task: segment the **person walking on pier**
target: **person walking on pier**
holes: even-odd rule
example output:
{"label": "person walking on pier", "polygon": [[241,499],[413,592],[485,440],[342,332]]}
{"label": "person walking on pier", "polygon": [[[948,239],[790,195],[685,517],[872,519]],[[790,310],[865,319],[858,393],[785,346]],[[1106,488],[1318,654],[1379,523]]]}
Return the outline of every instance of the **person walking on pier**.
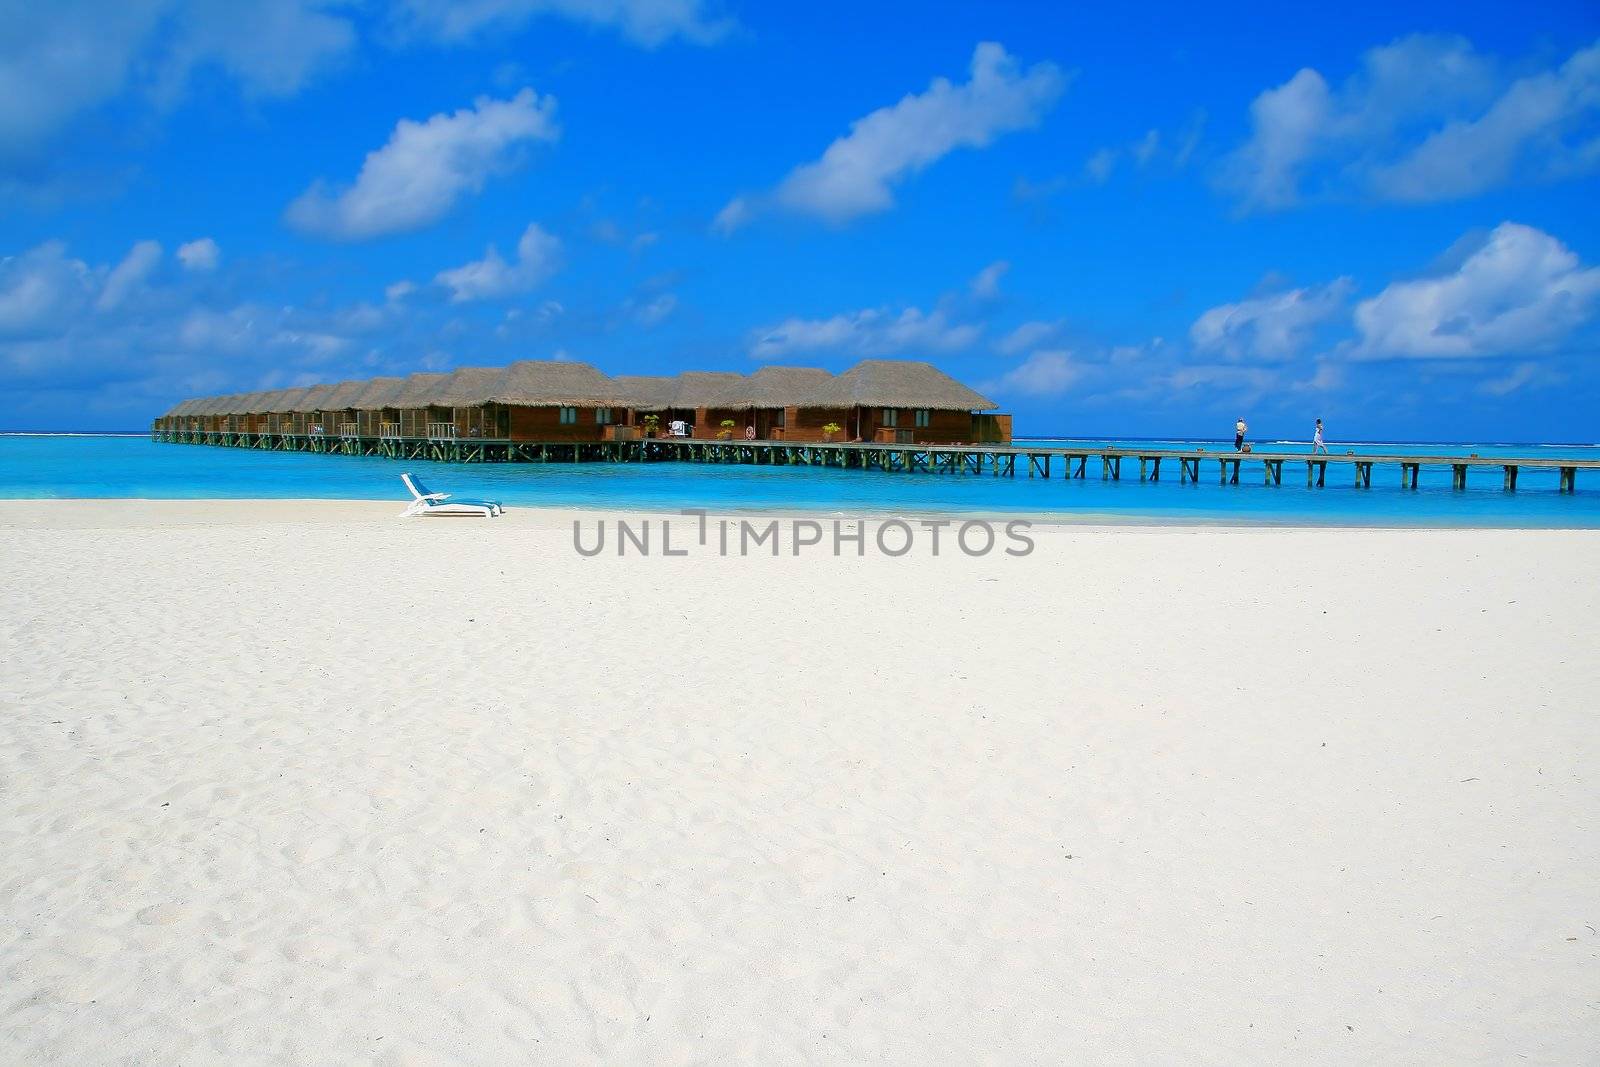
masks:
{"label": "person walking on pier", "polygon": [[1322,420],[1318,418],[1315,423],[1314,434],[1312,445],[1312,454],[1315,455],[1319,450],[1324,454],[1328,454],[1328,449],[1324,442],[1324,429]]}
{"label": "person walking on pier", "polygon": [[1241,418],[1236,421],[1235,431],[1236,429],[1235,448],[1236,451],[1243,451],[1244,439],[1248,428],[1245,421]]}

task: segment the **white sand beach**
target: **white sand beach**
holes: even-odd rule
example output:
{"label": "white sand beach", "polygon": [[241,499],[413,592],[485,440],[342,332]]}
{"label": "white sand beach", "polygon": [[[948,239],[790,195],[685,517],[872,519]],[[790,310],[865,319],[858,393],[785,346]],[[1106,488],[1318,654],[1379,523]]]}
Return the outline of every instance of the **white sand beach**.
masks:
{"label": "white sand beach", "polygon": [[1600,534],[1561,532],[1038,526],[1031,556],[781,557],[578,557],[567,513],[518,510],[496,520],[396,520],[399,504],[11,502],[0,505],[0,1061],[7,1064],[1010,1063],[1595,1063],[1600,1051]]}

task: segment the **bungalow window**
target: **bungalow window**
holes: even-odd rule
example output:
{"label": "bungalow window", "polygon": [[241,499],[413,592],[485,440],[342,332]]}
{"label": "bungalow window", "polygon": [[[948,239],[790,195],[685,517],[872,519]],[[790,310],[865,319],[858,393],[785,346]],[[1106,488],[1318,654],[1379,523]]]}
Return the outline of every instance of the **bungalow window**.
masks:
{"label": "bungalow window", "polygon": [[564,425],[572,425],[577,423],[577,410],[575,406],[561,406],[559,409],[559,424]]}
{"label": "bungalow window", "polygon": [[607,425],[613,423],[612,408],[606,407],[604,408],[597,408],[595,411],[595,420],[598,425]]}
{"label": "bungalow window", "polygon": [[897,427],[897,409],[887,408],[882,410],[881,424],[886,427]]}
{"label": "bungalow window", "polygon": [[772,425],[781,428],[786,426],[786,409],[776,409],[775,419]]}
{"label": "bungalow window", "polygon": [[930,424],[930,414],[929,409],[916,409],[914,418],[916,427],[921,428],[927,428]]}

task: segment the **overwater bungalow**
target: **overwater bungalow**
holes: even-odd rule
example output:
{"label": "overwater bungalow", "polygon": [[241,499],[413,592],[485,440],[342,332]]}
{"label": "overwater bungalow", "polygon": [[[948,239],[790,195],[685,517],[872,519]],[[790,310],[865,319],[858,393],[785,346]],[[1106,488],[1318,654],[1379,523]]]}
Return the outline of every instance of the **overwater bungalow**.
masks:
{"label": "overwater bungalow", "polygon": [[501,406],[491,403],[496,385],[506,372],[506,367],[463,367],[451,372],[438,383],[430,400],[430,407],[436,408],[442,415],[430,430],[429,436],[437,438],[479,438],[508,436],[508,421]]}
{"label": "overwater bungalow", "polygon": [[575,361],[543,361],[526,360],[510,364],[492,386],[488,402],[504,411],[505,437],[518,441],[600,441],[615,437],[614,426],[623,422],[629,395],[614,381],[589,364]]}
{"label": "overwater bungalow", "polygon": [[321,425],[326,436],[356,437],[356,413],[352,405],[354,401],[369,385],[369,379],[343,381],[335,384],[317,400],[318,408],[314,415],[314,425]]}
{"label": "overwater bungalow", "polygon": [[730,395],[743,413],[743,418],[736,419],[738,437],[753,432],[757,440],[821,441],[825,435],[823,427],[835,420],[834,413],[815,405],[816,398],[823,396],[834,378],[828,371],[817,368],[768,366],[747,377]]}
{"label": "overwater bungalow", "polygon": [[350,406],[354,410],[358,437],[399,437],[399,410],[394,404],[406,379],[398,377],[377,377],[369,381],[366,388],[354,398]]}
{"label": "overwater bungalow", "polygon": [[419,372],[407,377],[395,395],[392,405],[399,415],[399,437],[420,438],[430,437],[430,422],[436,430],[451,419],[448,409],[433,406],[431,398],[438,393],[438,384],[447,376],[442,373]]}
{"label": "overwater bungalow", "polygon": [[[671,406],[667,413],[666,422],[681,421],[686,423],[690,437],[714,440],[724,428],[720,425],[725,419],[738,426],[744,413],[741,393],[747,376],[734,372],[685,371],[678,375]],[[740,432],[731,428],[730,433]]]}
{"label": "overwater bungalow", "polygon": [[649,424],[648,420],[653,416],[657,432],[665,434],[673,416],[673,404],[678,382],[675,376],[619,375],[611,379],[618,391],[624,412],[624,423],[641,433]]}
{"label": "overwater bungalow", "polygon": [[[1008,442],[1010,438],[1010,416],[985,414],[999,405],[924,361],[864,360],[822,385],[814,395],[812,408],[803,413],[810,419],[832,416],[851,440],[905,443],[945,443]],[[809,435],[816,428],[808,423],[795,428]]]}
{"label": "overwater bungalow", "polygon": [[276,434],[291,434],[304,432],[305,415],[297,410],[299,403],[310,391],[310,387],[297,387],[282,390],[267,397],[263,404],[268,416],[268,432]]}

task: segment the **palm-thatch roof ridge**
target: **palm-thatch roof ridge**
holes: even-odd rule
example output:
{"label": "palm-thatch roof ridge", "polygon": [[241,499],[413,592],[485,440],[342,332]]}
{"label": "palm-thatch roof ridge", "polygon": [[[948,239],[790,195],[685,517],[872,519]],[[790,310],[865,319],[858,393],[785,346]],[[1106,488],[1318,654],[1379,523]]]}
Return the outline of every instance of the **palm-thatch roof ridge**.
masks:
{"label": "palm-thatch roof ridge", "polygon": [[405,382],[404,378],[380,376],[366,381],[364,389],[346,406],[359,410],[377,410],[393,406],[392,402]]}
{"label": "palm-thatch roof ridge", "polygon": [[337,411],[351,409],[354,400],[369,386],[369,379],[343,381],[334,385],[329,393],[320,400],[320,410],[329,411]]}
{"label": "palm-thatch roof ridge", "polygon": [[286,389],[274,396],[268,398],[264,405],[264,409],[267,413],[282,414],[303,410],[298,406],[300,402],[312,388],[303,386]]}
{"label": "palm-thatch roof ridge", "polygon": [[446,375],[442,373],[418,372],[407,377],[397,391],[390,406],[397,408],[422,408],[435,403],[434,397],[440,392],[439,387]]}
{"label": "palm-thatch roof ridge", "polygon": [[673,396],[672,407],[684,409],[703,408],[726,408],[743,406],[738,399],[743,389],[745,376],[736,372],[685,371],[677,375],[677,383]]}
{"label": "palm-thatch roof ridge", "polygon": [[485,402],[522,406],[627,406],[628,395],[615,381],[588,363],[565,360],[525,360],[510,364],[494,384]]}
{"label": "palm-thatch roof ridge", "polygon": [[891,360],[863,360],[833,379],[830,384],[819,392],[820,402],[814,406],[833,407],[884,407],[971,411],[996,409],[998,405],[992,400],[974,391],[927,362]]}
{"label": "palm-thatch roof ridge", "polygon": [[475,407],[489,402],[497,382],[504,374],[507,368],[497,367],[461,367],[447,374],[437,385],[437,390],[428,403],[443,407]]}
{"label": "palm-thatch roof ridge", "polygon": [[625,399],[623,405],[640,411],[661,411],[672,407],[678,380],[671,376],[619,375],[612,379]]}
{"label": "palm-thatch roof ridge", "polygon": [[825,394],[834,380],[834,375],[820,368],[779,366],[766,366],[742,380],[736,388],[730,391],[730,396],[735,402],[733,406],[770,408],[815,406],[814,398]]}
{"label": "palm-thatch roof ridge", "polygon": [[314,413],[325,409],[327,401],[340,386],[336,384],[323,384],[312,386],[299,398],[294,409],[297,412]]}

